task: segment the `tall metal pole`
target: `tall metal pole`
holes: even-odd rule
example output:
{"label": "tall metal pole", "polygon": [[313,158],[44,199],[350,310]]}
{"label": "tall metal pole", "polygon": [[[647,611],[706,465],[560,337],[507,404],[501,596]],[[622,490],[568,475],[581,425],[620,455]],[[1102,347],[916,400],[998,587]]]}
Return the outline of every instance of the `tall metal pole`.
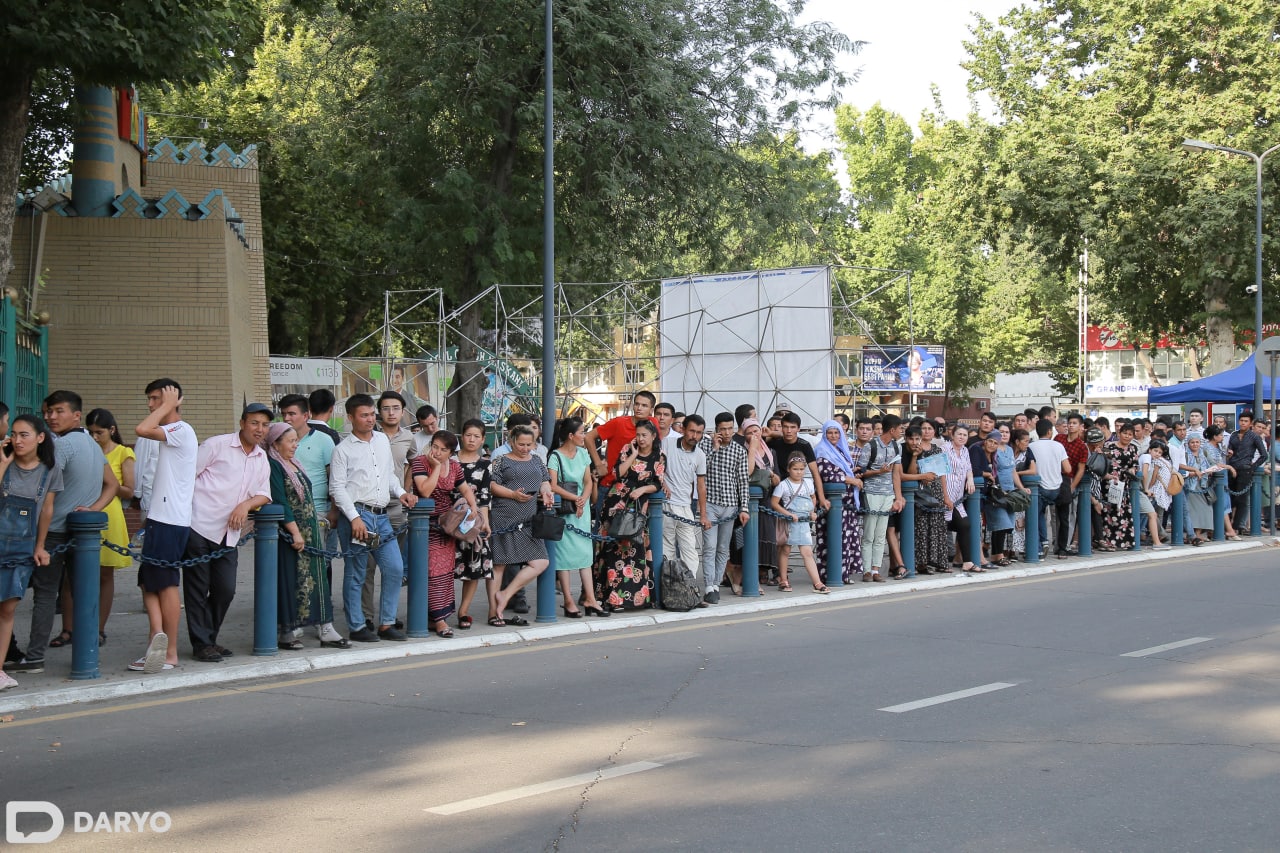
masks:
{"label": "tall metal pole", "polygon": [[554,237],[555,214],[554,201],[553,28],[553,0],[545,0],[544,79],[544,214],[543,312],[542,405],[543,438],[548,448],[553,448],[556,416],[555,347],[555,316],[554,283],[555,268]]}
{"label": "tall metal pole", "polygon": [[1260,156],[1255,156],[1256,168],[1256,199],[1255,296],[1255,375],[1254,416],[1255,420],[1263,415],[1263,391],[1258,361],[1261,357],[1260,349],[1263,339],[1263,303],[1262,290],[1263,274],[1262,270],[1263,222],[1262,194],[1263,188],[1263,159],[1276,148],[1272,148]]}

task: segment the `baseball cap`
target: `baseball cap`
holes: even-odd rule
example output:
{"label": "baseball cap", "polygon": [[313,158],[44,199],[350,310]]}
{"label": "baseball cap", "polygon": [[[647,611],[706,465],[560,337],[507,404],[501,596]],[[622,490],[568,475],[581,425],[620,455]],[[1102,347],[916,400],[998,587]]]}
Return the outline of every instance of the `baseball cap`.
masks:
{"label": "baseball cap", "polygon": [[1086,433],[1085,437],[1086,443],[1092,444],[1102,442],[1105,437],[1101,429],[1095,428],[1090,428]]}
{"label": "baseball cap", "polygon": [[241,415],[242,419],[251,414],[260,413],[264,413],[269,416],[273,415],[271,407],[259,402],[254,402],[246,404]]}

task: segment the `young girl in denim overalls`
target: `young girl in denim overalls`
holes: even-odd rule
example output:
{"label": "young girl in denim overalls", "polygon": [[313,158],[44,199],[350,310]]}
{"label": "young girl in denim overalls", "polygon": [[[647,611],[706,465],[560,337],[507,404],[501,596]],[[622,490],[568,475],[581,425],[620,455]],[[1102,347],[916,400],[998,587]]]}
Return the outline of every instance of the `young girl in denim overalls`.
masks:
{"label": "young girl in denim overalls", "polygon": [[778,545],[778,565],[780,574],[779,591],[792,591],[788,579],[788,561],[790,546],[794,545],[798,547],[815,592],[826,594],[830,591],[822,582],[818,573],[813,552],[810,522],[816,518],[813,484],[803,479],[807,464],[803,456],[797,454],[790,457],[787,463],[787,478],[775,487],[771,500],[774,510],[790,517],[787,532],[787,543]]}
{"label": "young girl in denim overalls", "polygon": [[[22,598],[36,565],[47,566],[51,558],[43,546],[53,513],[53,493],[62,489],[61,473],[54,469],[53,436],[40,418],[33,415],[20,415],[14,419],[12,434],[0,443],[0,659],[8,652],[17,604]],[[17,686],[17,681],[0,671],[0,691]]]}

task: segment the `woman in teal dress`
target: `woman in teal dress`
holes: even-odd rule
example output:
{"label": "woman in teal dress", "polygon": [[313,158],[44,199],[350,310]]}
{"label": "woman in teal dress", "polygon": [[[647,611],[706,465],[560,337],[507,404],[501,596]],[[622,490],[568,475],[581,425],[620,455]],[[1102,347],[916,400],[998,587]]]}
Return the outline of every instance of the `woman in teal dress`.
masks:
{"label": "woman in teal dress", "polygon": [[574,600],[571,593],[571,572],[578,571],[581,580],[582,594],[578,601],[587,614],[600,617],[609,615],[595,598],[592,571],[594,560],[594,542],[584,534],[590,534],[590,509],[594,500],[595,483],[585,445],[587,430],[581,418],[571,417],[559,422],[556,434],[558,448],[552,452],[548,461],[553,491],[560,497],[562,507],[572,503],[577,511],[565,517],[566,525],[580,532],[566,531],[561,540],[554,543],[557,577],[563,597],[565,617],[581,618],[583,611],[569,607]]}
{"label": "woman in teal dress", "polygon": [[332,606],[324,557],[303,551],[308,546],[323,548],[323,540],[313,499],[311,482],[293,459],[299,441],[296,433],[287,423],[273,423],[264,442],[269,459],[272,502],[283,507],[284,515],[281,527],[290,541],[281,540],[278,549],[278,580],[277,599],[279,647],[286,650],[301,650],[303,645],[300,639],[302,626],[316,626],[321,647],[350,648],[350,642],[338,633],[332,623]]}

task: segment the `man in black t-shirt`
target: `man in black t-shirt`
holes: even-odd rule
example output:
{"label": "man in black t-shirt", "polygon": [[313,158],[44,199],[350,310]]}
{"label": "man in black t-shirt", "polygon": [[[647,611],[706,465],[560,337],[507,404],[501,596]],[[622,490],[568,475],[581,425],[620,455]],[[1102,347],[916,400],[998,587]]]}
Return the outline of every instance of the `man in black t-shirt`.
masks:
{"label": "man in black t-shirt", "polygon": [[815,489],[815,496],[820,507],[827,509],[830,505],[825,496],[820,476],[816,464],[816,456],[810,443],[798,436],[801,423],[801,417],[794,412],[786,412],[782,417],[782,436],[769,439],[767,444],[774,457],[775,472],[782,478],[786,478],[787,464],[791,456],[798,454],[803,456],[812,476]]}

